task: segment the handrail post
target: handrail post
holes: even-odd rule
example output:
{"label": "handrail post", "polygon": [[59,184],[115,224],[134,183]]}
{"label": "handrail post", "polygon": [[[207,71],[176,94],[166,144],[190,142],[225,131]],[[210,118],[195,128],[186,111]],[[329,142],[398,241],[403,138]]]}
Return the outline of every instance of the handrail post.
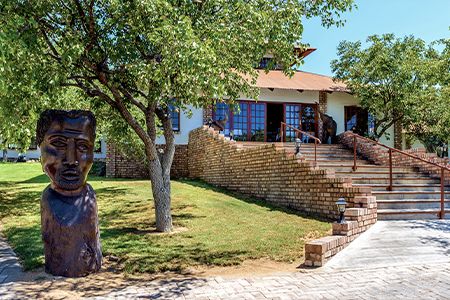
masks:
{"label": "handrail post", "polygon": [[445,215],[445,192],[444,188],[445,182],[445,172],[444,168],[441,168],[441,195],[440,210],[439,217],[440,219],[444,219]]}
{"label": "handrail post", "polygon": [[357,157],[356,142],[356,135],[353,135],[353,142],[354,158],[354,162],[353,171],[356,171],[357,169],[357,163],[356,161]]}
{"label": "handrail post", "polygon": [[284,140],[284,131],[285,127],[283,123],[281,123],[280,142],[282,142],[283,144]]}
{"label": "handrail post", "polygon": [[393,173],[392,168],[393,170],[392,161],[392,149],[389,149],[389,187],[387,189],[388,191],[392,191],[393,189]]}

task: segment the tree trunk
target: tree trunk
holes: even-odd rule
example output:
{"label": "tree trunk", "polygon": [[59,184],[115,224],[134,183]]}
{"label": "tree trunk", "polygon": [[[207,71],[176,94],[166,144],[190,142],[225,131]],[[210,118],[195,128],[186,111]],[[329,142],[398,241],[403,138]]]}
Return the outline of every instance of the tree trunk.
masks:
{"label": "tree trunk", "polygon": [[163,174],[162,167],[158,158],[149,161],[149,168],[150,176],[152,187],[152,192],[154,200],[155,208],[156,230],[160,232],[170,232],[172,229],[171,202],[170,187],[170,174]]}
{"label": "tree trunk", "polygon": [[3,161],[3,162],[7,162],[7,149],[3,149],[3,159],[2,157]]}
{"label": "tree trunk", "polygon": [[403,150],[403,122],[402,124],[403,115],[399,109],[394,107],[393,110],[393,116],[394,136],[394,148],[401,150]]}

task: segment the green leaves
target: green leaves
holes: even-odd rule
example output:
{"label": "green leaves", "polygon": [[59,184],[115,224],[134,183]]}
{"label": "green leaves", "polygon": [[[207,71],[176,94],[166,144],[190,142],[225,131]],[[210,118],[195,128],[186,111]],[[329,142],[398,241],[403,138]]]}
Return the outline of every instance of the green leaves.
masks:
{"label": "green leaves", "polygon": [[[427,46],[423,40],[409,36],[402,38],[397,38],[392,34],[387,34],[380,36],[376,35],[368,37],[366,41],[368,45],[364,50],[359,42],[341,42],[338,47],[338,59],[333,61],[331,65],[336,79],[344,80],[352,91],[361,101],[362,106],[366,108],[376,117],[375,126],[375,132],[377,139],[398,119],[409,132],[419,137],[425,135],[439,135],[443,132],[447,132],[447,140],[450,135],[448,129],[436,124],[443,124],[436,116],[442,116],[443,120],[448,117],[448,99],[442,96],[442,90],[448,88],[449,78],[448,40],[438,42],[442,45],[438,47],[437,42]],[[443,51],[438,50],[446,43]]]}
{"label": "green leaves", "polygon": [[[48,107],[75,107],[80,105],[98,110],[100,115],[110,115],[120,101],[136,122],[127,120],[129,124],[137,124],[146,130],[148,115],[154,113],[150,107],[165,107],[170,99],[177,98],[177,104],[182,110],[209,105],[216,99],[227,99],[230,103],[242,96],[257,98],[257,91],[251,84],[257,77],[254,67],[266,53],[271,53],[278,64],[284,65],[286,73],[290,72],[290,66],[299,62],[293,51],[293,45],[302,39],[302,17],[321,17],[325,26],[340,25],[339,15],[353,7],[353,0],[308,1],[262,0],[218,0],[214,1],[168,0],[152,0],[130,1],[117,0],[71,1],[50,0],[36,1],[9,0],[0,5],[0,107],[4,113],[30,112],[29,123],[22,123],[32,132],[31,126],[35,119],[32,115]],[[68,88],[77,88],[86,94],[74,98],[77,102],[66,95]],[[122,118],[120,114],[112,114],[116,118]],[[15,120],[5,118],[9,123]]]}

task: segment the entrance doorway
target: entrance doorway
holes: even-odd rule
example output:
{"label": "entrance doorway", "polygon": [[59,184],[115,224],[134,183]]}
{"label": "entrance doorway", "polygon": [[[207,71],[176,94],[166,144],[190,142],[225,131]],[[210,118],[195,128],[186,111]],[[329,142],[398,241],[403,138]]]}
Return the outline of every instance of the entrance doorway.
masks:
{"label": "entrance doorway", "polygon": [[363,108],[355,106],[345,106],[345,131],[350,130],[360,135],[365,136],[368,134],[369,124],[369,118],[368,111]]}
{"label": "entrance doorway", "polygon": [[280,130],[281,124],[284,120],[284,111],[283,104],[277,103],[267,103],[267,142],[279,142],[280,140]]}

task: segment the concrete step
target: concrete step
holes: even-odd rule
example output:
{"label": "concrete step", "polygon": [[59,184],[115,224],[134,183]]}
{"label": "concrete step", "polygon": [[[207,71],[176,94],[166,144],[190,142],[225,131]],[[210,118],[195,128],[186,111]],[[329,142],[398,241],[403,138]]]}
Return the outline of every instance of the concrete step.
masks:
{"label": "concrete step", "polygon": [[[324,147],[319,145],[316,147],[315,148],[313,144],[310,146],[308,146],[303,144],[299,146],[301,150],[310,151],[316,151],[314,150],[327,152],[338,151],[344,153],[352,153],[353,155],[353,152],[343,147]],[[287,146],[276,145],[277,147],[281,147],[287,149],[296,149],[296,147],[295,145]]]}
{"label": "concrete step", "polygon": [[[353,159],[353,155],[351,155],[347,152],[336,150],[323,150],[318,149],[317,151],[314,151],[314,149],[302,149],[301,147],[300,152],[303,155],[314,155],[316,152],[318,156],[319,155],[330,156],[328,155],[335,156],[344,156],[349,159]],[[288,152],[292,153],[296,151],[296,149],[294,148],[281,148],[279,149],[283,149]]]}
{"label": "concrete step", "polygon": [[[379,178],[380,176],[384,176],[388,177],[389,176],[389,172],[385,171],[378,171],[380,170],[374,171],[373,170],[367,171],[362,171],[360,170],[354,171],[346,169],[344,170],[336,170],[336,176],[341,177],[364,178],[370,179],[373,178]],[[399,172],[395,170],[393,170],[393,178],[397,178],[416,177],[418,178],[423,177],[423,174],[418,173],[413,171],[409,172]]]}
{"label": "concrete step", "polygon": [[[340,144],[316,144],[317,148],[326,149],[344,149],[348,151],[350,151],[346,147]],[[293,142],[286,142],[284,143],[274,143],[278,146],[289,147],[294,147],[297,145]],[[301,147],[309,148],[313,148],[315,147],[314,143],[301,143]]]}
{"label": "concrete step", "polygon": [[[419,191],[417,192],[425,191],[429,191],[440,192],[441,188],[440,184],[394,184],[392,188],[393,190],[391,191]],[[372,187],[372,191],[386,191],[389,186],[388,184],[364,184],[354,183],[353,186],[370,187]],[[448,191],[450,190],[448,187],[444,187],[445,190]]]}
{"label": "concrete step", "polygon": [[[317,157],[317,163],[320,165],[325,165],[329,166],[333,165],[340,166],[349,166],[349,165],[353,166],[353,162],[352,161],[336,159],[325,159]],[[358,160],[357,163],[360,165],[364,165],[368,162],[362,160]],[[314,161],[314,157],[311,158],[305,160],[309,161]]]}
{"label": "concrete step", "polygon": [[[377,197],[377,200],[402,199],[440,199],[442,194],[438,191],[372,191],[372,194]],[[446,191],[444,195],[445,195],[445,200],[450,200],[450,191]]]}
{"label": "concrete step", "polygon": [[[388,174],[389,174],[389,167],[376,165],[366,164],[362,165],[361,163],[357,168],[356,172],[358,172],[358,174],[362,174],[370,172],[384,172]],[[319,163],[319,166],[326,168],[332,168],[339,172],[349,172],[354,173],[352,167],[353,169],[353,164],[345,163],[347,164],[340,164],[334,165],[331,163],[326,162],[322,163]],[[413,168],[403,167],[394,167],[393,170],[394,173],[416,173],[416,172]]]}
{"label": "concrete step", "polygon": [[[350,164],[354,165],[353,164],[353,160],[349,160],[341,157],[326,157],[317,155],[317,160],[323,163],[327,163],[328,162],[332,163],[337,162],[341,162],[347,165]],[[314,161],[315,159],[314,155],[310,156],[301,155],[301,157],[308,161]],[[365,164],[367,164],[367,162],[363,160],[358,159],[357,162],[358,165]]]}
{"label": "concrete step", "polygon": [[[378,209],[378,220],[397,220],[420,219],[439,219],[438,215],[441,210],[431,209],[424,210],[420,209],[404,209],[400,210],[394,209]],[[445,219],[450,219],[450,210],[446,210]]]}
{"label": "concrete step", "polygon": [[[393,185],[410,184],[440,184],[439,180],[427,177],[400,177],[400,178],[393,176]],[[389,176],[381,177],[366,177],[363,175],[360,177],[354,175],[352,178],[352,182],[356,184],[389,184]]]}
{"label": "concrete step", "polygon": [[[399,210],[408,209],[435,209],[439,210],[441,206],[440,199],[401,199],[379,200],[377,198],[377,205],[378,209],[395,209]],[[445,201],[444,204],[445,209],[450,209],[450,201]]]}

